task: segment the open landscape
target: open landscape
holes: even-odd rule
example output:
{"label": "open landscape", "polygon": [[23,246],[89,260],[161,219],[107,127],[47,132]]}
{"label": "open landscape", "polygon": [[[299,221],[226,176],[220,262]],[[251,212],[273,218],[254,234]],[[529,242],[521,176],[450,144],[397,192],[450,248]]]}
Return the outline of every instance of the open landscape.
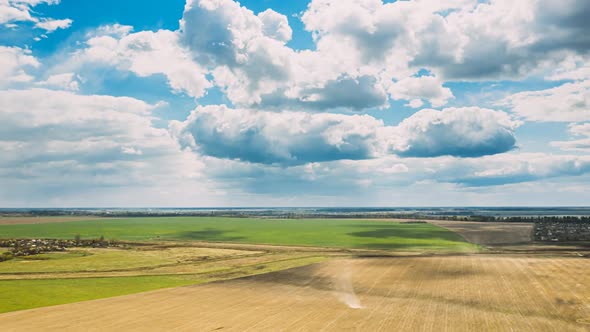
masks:
{"label": "open landscape", "polygon": [[[12,217],[0,220],[0,239],[36,239],[34,244],[46,239],[80,240],[80,245],[58,251],[17,257],[0,263],[0,325],[3,331],[156,330],[332,330],[387,331],[391,330],[494,331],[590,331],[590,247],[582,243],[546,244],[533,242],[533,224],[490,223],[380,219],[277,219],[210,217],[71,218],[67,220],[46,217],[24,218]],[[105,239],[105,247],[84,246],[84,239]]]}
{"label": "open landscape", "polygon": [[0,323],[6,330],[110,330],[121,329],[134,331],[151,330],[212,331],[219,330],[242,331],[270,331],[274,330],[297,331],[338,331],[347,330],[370,331],[483,331],[587,331],[590,312],[588,305],[588,287],[590,267],[585,259],[573,258],[496,257],[483,255],[478,256],[375,258],[336,260],[264,275],[204,285],[183,287],[114,298],[5,314],[0,316]]}
{"label": "open landscape", "polygon": [[466,243],[459,235],[442,228],[424,223],[408,223],[354,220],[278,220],[266,219],[182,217],[168,218],[90,219],[49,222],[54,219],[40,217],[35,224],[24,218],[22,224],[7,223],[0,226],[0,239],[92,239],[105,238],[115,244],[107,248],[72,247],[63,251],[16,257],[0,264],[0,312],[53,304],[59,304],[173,286],[187,285],[264,273],[319,262],[331,257],[380,252],[390,253],[390,249],[397,249],[396,253],[416,255],[425,252],[470,252],[480,250],[477,245]]}
{"label": "open landscape", "polygon": [[0,0],[0,332],[221,331],[590,332],[590,0]]}

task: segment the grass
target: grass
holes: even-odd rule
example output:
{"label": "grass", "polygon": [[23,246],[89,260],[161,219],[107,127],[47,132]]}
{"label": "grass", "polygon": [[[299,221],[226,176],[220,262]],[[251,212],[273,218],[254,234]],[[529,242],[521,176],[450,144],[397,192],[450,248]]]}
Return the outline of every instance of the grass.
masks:
{"label": "grass", "polygon": [[9,280],[0,280],[0,313],[97,299],[131,294],[158,289],[199,284],[209,282],[273,272],[320,262],[327,258],[323,256],[309,256],[241,266],[239,267],[218,269],[209,273],[170,275],[94,278],[31,279]]}
{"label": "grass", "polygon": [[419,224],[343,219],[313,219],[281,220],[244,218],[195,217],[175,217],[171,218],[140,218],[110,219],[53,223],[34,224],[0,225],[0,238],[55,238],[72,239],[78,234],[83,238],[96,238],[103,236],[107,239],[134,241],[174,240],[185,241],[205,241],[262,244],[335,247],[345,248],[392,249],[470,250],[477,247],[466,242],[458,235],[443,228],[428,224]]}
{"label": "grass", "polygon": [[80,248],[61,253],[49,253],[25,257],[19,257],[12,260],[0,263],[0,275],[8,273],[45,273],[68,272],[94,272],[124,270],[133,270],[162,265],[193,261],[200,258],[231,257],[248,254],[248,252],[224,249],[190,248],[174,248],[147,250],[141,249],[98,249]]}
{"label": "grass", "polygon": [[[263,254],[259,257],[237,258],[245,253],[239,250],[196,248],[187,248],[182,243],[179,247],[150,250],[135,248],[126,250],[116,249],[73,249],[64,253],[52,253],[16,259],[0,263],[0,276],[18,273],[18,280],[0,280],[0,312],[19,310],[129,294],[163,288],[181,286],[271,272],[318,262],[328,258],[319,252],[302,254],[289,252]],[[324,247],[401,250],[439,250],[456,251],[475,250],[477,246],[467,243],[457,234],[433,225],[346,219],[319,219],[281,220],[245,218],[195,217],[176,217],[172,218],[125,218],[30,224],[10,224],[0,225],[0,238],[55,238],[72,239],[78,234],[83,238],[104,238],[125,241],[177,241],[181,242],[202,241]],[[201,256],[229,258],[192,264]],[[113,276],[112,271],[125,270],[124,276]],[[43,273],[43,279],[31,279],[39,277],[39,273]]]}
{"label": "grass", "polygon": [[24,280],[8,280],[0,281],[0,313],[19,310],[62,304],[129,294],[169,287],[197,284],[204,281],[183,276],[142,276],[138,277],[96,278],[62,279]]}

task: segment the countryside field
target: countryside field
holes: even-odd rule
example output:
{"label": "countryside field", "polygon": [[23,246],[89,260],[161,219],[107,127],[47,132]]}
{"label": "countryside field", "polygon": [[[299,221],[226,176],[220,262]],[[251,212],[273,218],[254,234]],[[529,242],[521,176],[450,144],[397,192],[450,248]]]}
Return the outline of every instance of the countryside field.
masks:
{"label": "countryside field", "polygon": [[447,256],[429,257],[377,258],[338,260],[252,277],[204,285],[183,287],[133,295],[11,313],[0,315],[0,324],[7,331],[30,330],[124,330],[134,331],[157,330],[199,330],[264,331],[268,330],[305,331],[330,330],[389,331],[393,330],[408,331],[438,330],[445,331],[586,331],[590,309],[588,305],[590,267],[585,259],[573,258],[551,259],[528,257],[502,257],[478,255],[451,257]]}
{"label": "countryside field", "polygon": [[206,241],[240,243],[331,247],[373,249],[435,249],[468,250],[474,248],[458,235],[439,227],[428,224],[421,224],[342,219],[274,219],[199,217],[175,217],[168,218],[95,219],[69,222],[0,225],[0,238],[52,238],[73,239],[77,234],[84,238],[96,238],[103,236],[108,239],[131,241]]}
{"label": "countryside field", "polygon": [[[423,330],[460,331],[590,331],[590,266],[587,247],[573,246],[536,252],[530,242],[530,225],[526,225],[461,223],[411,223],[388,220],[268,219],[177,217],[168,218],[95,219],[58,221],[35,220],[0,224],[0,238],[104,238],[118,241],[119,246],[110,248],[69,248],[65,251],[16,258],[0,263],[0,326],[3,331],[161,330],[253,330],[343,330],[408,331]],[[504,243],[512,246],[486,247],[486,243]]]}
{"label": "countryside field", "polygon": [[[472,251],[479,247],[466,243],[460,236],[445,229],[427,224],[418,224],[356,220],[278,220],[264,219],[179,217],[173,218],[98,219],[28,218],[19,223],[12,218],[0,225],[0,238],[53,238],[72,239],[77,236],[83,239],[105,238],[117,241],[132,241],[123,248],[70,248],[66,252],[48,253],[15,259],[0,263],[0,312],[10,311],[100,298],[168,287],[201,283],[275,271],[318,262],[333,256],[350,254],[348,250],[397,249],[418,253],[425,250]],[[65,292],[70,287],[73,291]]]}

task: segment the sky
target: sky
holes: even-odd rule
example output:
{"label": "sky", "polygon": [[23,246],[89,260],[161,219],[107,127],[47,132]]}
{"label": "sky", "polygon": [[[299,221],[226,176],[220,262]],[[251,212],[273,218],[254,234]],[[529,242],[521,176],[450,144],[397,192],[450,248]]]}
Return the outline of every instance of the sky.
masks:
{"label": "sky", "polygon": [[590,22],[589,0],[420,0],[398,1],[368,0],[247,0],[92,1],[88,0],[0,0],[0,207],[215,207],[240,206],[578,206],[590,203]]}

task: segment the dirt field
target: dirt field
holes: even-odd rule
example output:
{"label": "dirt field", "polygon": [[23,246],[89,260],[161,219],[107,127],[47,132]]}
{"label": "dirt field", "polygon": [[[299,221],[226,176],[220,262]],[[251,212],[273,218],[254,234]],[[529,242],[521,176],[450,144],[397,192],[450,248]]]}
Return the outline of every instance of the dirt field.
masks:
{"label": "dirt field", "polygon": [[459,234],[469,242],[484,245],[496,245],[527,244],[532,242],[533,223],[526,223],[478,222],[448,221],[428,221],[428,222],[435,225],[446,228]]}
{"label": "dirt field", "polygon": [[[107,331],[111,330],[136,331],[152,330],[157,331],[263,331],[267,330],[310,331],[340,331],[345,330],[380,331],[590,331],[590,260],[582,258],[511,257],[498,255],[475,255],[395,258],[373,258],[334,260],[314,265],[263,275],[204,285],[183,287],[119,297],[9,313],[0,315],[0,326],[3,331]],[[353,288],[359,298],[352,293]]]}

